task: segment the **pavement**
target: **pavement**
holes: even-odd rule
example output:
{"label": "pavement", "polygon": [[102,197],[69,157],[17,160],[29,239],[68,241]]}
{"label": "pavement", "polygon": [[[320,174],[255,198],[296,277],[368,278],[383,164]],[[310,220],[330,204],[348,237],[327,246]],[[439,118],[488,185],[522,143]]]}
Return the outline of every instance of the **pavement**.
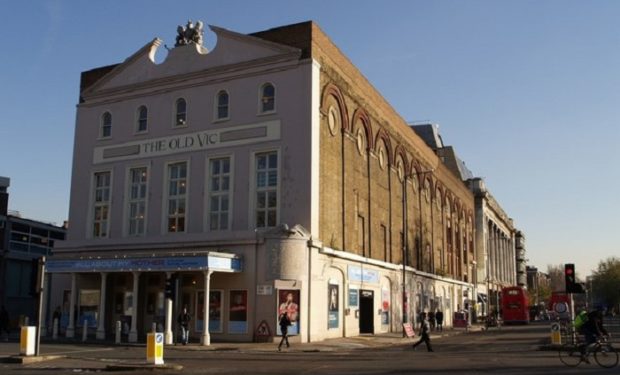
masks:
{"label": "pavement", "polygon": [[[31,370],[40,369],[52,370],[57,369],[77,371],[97,371],[114,370],[121,371],[157,369],[179,370],[183,367],[173,362],[182,358],[195,357],[211,352],[268,353],[275,353],[277,349],[277,342],[256,343],[216,342],[208,346],[196,344],[180,345],[165,345],[164,350],[164,358],[166,366],[149,366],[145,360],[146,347],[145,343],[133,344],[124,343],[119,345],[94,339],[85,343],[80,340],[60,339],[55,341],[42,337],[40,358],[25,361],[21,366]],[[295,343],[282,351],[303,353],[318,352],[342,352],[374,348],[406,345],[417,341],[418,337],[403,337],[401,333],[386,333],[382,334],[330,339],[318,342],[304,343]],[[0,373],[19,365],[7,363],[19,359],[19,343],[14,339],[7,342],[0,342]],[[462,328],[446,329],[442,332],[431,332],[431,340],[440,340],[445,337],[483,331],[483,326],[474,325],[467,329]]]}

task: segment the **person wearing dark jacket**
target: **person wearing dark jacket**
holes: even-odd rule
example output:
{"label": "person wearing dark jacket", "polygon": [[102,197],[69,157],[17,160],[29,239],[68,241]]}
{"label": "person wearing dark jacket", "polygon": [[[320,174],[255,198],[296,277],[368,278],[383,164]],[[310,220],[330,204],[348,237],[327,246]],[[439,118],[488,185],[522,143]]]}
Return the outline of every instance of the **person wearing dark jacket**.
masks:
{"label": "person wearing dark jacket", "polygon": [[423,342],[425,342],[428,352],[433,352],[432,346],[431,345],[429,333],[430,333],[430,324],[429,324],[427,316],[425,315],[422,322],[421,323],[421,330],[420,328],[421,335],[420,340],[417,342],[412,346],[414,350],[415,350],[417,346],[421,344]]}
{"label": "person wearing dark jacket", "polygon": [[288,339],[288,328],[291,324],[291,322],[288,316],[287,312],[283,312],[280,316],[279,321],[279,325],[281,330],[282,338],[278,346],[278,351],[281,351],[281,347],[285,341],[288,349],[290,346]]}
{"label": "person wearing dark jacket", "polygon": [[187,307],[184,307],[182,313],[178,315],[177,321],[180,327],[182,336],[181,339],[182,344],[185,345],[188,343],[189,337],[189,324],[191,320],[191,317],[187,311]]}
{"label": "person wearing dark jacket", "polygon": [[444,315],[442,311],[440,310],[438,310],[435,315],[436,321],[436,326],[438,331],[443,331],[443,323]]}
{"label": "person wearing dark jacket", "polygon": [[608,332],[603,326],[603,317],[601,311],[593,311],[587,314],[587,320],[581,327],[581,331],[585,337],[585,343],[579,346],[584,362],[588,362],[587,358],[585,358],[586,348],[590,345],[596,342],[600,337],[605,336],[609,336]]}

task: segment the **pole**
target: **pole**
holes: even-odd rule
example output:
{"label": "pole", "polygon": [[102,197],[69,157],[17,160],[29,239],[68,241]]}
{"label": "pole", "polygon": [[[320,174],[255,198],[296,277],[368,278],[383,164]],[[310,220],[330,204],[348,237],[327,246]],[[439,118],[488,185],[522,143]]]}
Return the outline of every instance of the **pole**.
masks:
{"label": "pole", "polygon": [[[403,288],[402,315],[402,323],[408,323],[407,314],[407,302],[406,279],[407,248],[407,206],[406,177],[404,174],[403,179],[403,220],[403,231],[402,242],[403,240],[402,249],[403,254],[402,259],[403,264],[402,277]],[[406,333],[403,329],[403,337],[407,336]]]}
{"label": "pole", "polygon": [[37,322],[35,348],[35,356],[40,356],[40,344],[42,317],[42,312],[44,291],[45,265],[45,256],[44,256],[39,259],[39,263],[37,278],[37,285],[36,285],[38,297],[37,316]]}

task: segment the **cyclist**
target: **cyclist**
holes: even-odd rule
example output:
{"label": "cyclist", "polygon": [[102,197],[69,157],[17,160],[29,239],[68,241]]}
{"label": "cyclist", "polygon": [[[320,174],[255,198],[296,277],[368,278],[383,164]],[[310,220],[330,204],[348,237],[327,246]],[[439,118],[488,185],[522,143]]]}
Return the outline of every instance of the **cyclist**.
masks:
{"label": "cyclist", "polygon": [[596,343],[599,337],[605,336],[609,336],[609,334],[603,326],[603,316],[601,311],[596,310],[589,313],[587,321],[581,326],[581,331],[585,337],[585,343],[579,346],[583,362],[590,363],[586,357],[586,350],[589,345]]}

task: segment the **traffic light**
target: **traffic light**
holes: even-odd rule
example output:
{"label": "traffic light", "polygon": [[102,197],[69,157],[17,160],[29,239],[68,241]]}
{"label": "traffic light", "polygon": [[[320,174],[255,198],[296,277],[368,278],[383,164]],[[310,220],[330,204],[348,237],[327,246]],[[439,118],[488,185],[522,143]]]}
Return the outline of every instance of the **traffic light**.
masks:
{"label": "traffic light", "polygon": [[577,283],[575,275],[575,271],[574,264],[565,264],[565,272],[564,270],[565,278],[565,287],[566,293],[584,293],[584,290],[581,284]]}
{"label": "traffic light", "polygon": [[170,298],[168,299],[174,300],[175,299],[176,285],[176,275],[172,275],[171,277],[166,279],[165,284],[165,298]]}

